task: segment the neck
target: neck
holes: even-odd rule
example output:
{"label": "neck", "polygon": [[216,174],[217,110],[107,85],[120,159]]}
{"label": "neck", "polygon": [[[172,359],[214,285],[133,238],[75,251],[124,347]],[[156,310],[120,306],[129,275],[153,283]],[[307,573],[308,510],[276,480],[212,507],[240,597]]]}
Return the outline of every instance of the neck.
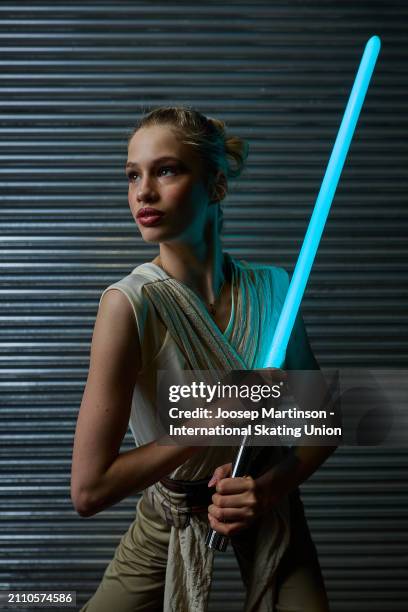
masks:
{"label": "neck", "polygon": [[228,281],[229,270],[225,264],[218,227],[219,223],[219,208],[215,206],[209,208],[209,216],[203,234],[199,240],[195,242],[184,241],[180,242],[160,242],[160,255],[153,262],[158,264],[166,271],[168,275],[182,282],[198,294],[207,305],[213,304],[219,301],[224,286]]}
{"label": "neck", "polygon": [[227,280],[225,276],[227,272],[224,260],[224,255],[219,242],[216,248],[209,248],[195,249],[185,244],[181,245],[168,244],[160,243],[160,255],[153,261],[163,268],[168,275],[182,282],[198,293],[207,304],[213,304],[218,298],[222,284]]}
{"label": "neck", "polygon": [[228,280],[225,276],[228,272],[225,265],[218,228],[218,208],[209,208],[208,222],[204,230],[203,236],[196,242],[160,242],[160,255],[153,262],[162,266],[168,275],[182,282],[198,294],[208,304],[213,304],[218,298],[224,282]]}

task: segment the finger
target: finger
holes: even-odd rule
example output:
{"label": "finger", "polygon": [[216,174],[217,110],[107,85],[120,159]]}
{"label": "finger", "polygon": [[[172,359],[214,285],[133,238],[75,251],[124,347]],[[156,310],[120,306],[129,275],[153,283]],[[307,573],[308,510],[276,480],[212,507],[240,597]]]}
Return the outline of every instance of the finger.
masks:
{"label": "finger", "polygon": [[220,479],[226,477],[231,471],[232,464],[228,463],[218,467],[214,472],[214,476],[218,479]]}
{"label": "finger", "polygon": [[223,523],[219,521],[213,517],[209,515],[209,523],[212,529],[213,529],[218,533],[222,535],[228,536],[232,535],[237,532],[248,527],[247,523],[241,522],[227,523]]}
{"label": "finger", "polygon": [[208,483],[208,487],[214,486],[218,481],[231,475],[232,467],[232,463],[228,463],[218,467],[214,472],[212,477]]}
{"label": "finger", "polygon": [[244,522],[255,518],[254,510],[248,506],[237,508],[222,508],[211,504],[208,508],[208,515],[223,523]]}
{"label": "finger", "polygon": [[212,503],[216,506],[222,508],[239,508],[251,505],[252,496],[247,492],[231,495],[223,495],[216,493],[212,496]]}
{"label": "finger", "polygon": [[216,487],[216,491],[222,495],[235,494],[243,493],[247,491],[254,491],[254,480],[249,476],[244,477],[224,478],[217,482]]}

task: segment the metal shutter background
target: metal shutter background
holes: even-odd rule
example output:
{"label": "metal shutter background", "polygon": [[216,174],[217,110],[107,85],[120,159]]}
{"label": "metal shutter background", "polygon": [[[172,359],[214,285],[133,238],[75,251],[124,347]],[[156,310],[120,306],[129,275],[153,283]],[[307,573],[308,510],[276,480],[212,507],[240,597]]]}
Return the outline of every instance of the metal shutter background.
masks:
{"label": "metal shutter background", "polygon": [[[251,149],[247,172],[233,187],[225,205],[225,248],[236,256],[293,268],[366,40],[375,33],[382,38],[382,49],[303,302],[303,313],[320,366],[401,367],[408,366],[407,317],[407,161],[407,3],[394,1],[346,2],[194,2],[80,1],[0,3],[1,69],[1,200],[2,264],[1,303],[0,589],[76,589],[80,605],[93,593],[117,543],[133,518],[137,495],[90,519],[81,519],[72,508],[69,495],[69,475],[74,428],[87,373],[90,341],[100,293],[107,285],[129,273],[134,266],[153,257],[155,250],[142,242],[127,207],[127,185],[123,170],[126,154],[126,135],[146,105],[186,103],[226,120],[231,132],[249,139]],[[406,449],[340,448],[301,489],[334,612],[407,611],[408,500],[407,475],[408,459]],[[242,587],[231,555],[217,555],[211,610],[240,611]],[[123,449],[133,446],[129,431]]]}

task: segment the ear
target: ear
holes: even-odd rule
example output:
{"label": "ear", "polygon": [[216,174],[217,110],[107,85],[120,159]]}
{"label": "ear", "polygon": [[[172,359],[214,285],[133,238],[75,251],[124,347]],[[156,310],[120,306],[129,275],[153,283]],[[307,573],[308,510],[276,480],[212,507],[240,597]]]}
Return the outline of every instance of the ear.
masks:
{"label": "ear", "polygon": [[222,201],[226,197],[227,193],[228,186],[227,184],[227,180],[224,173],[220,169],[216,174],[212,182],[212,190],[210,187],[210,203],[214,203]]}

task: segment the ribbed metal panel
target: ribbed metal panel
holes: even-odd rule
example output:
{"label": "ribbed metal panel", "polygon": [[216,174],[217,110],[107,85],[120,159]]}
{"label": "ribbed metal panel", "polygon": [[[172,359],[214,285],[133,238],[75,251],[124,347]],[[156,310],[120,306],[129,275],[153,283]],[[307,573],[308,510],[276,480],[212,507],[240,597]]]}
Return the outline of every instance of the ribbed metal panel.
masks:
{"label": "ribbed metal panel", "polygon": [[[147,2],[79,1],[0,3],[0,134],[1,218],[2,244],[1,325],[0,588],[77,590],[80,605],[93,593],[120,537],[133,518],[137,495],[90,519],[81,519],[72,508],[69,495],[69,475],[74,428],[87,373],[91,335],[101,290],[155,255],[156,250],[142,242],[127,206],[127,185],[123,170],[126,157],[126,135],[147,105],[186,103],[227,121],[230,131],[250,140],[248,171],[232,188],[225,206],[225,248],[237,257],[293,268],[366,40],[375,33],[382,38],[382,49],[302,305],[314,351],[322,367],[404,368],[408,365],[407,308],[408,209],[407,204],[407,45],[408,5],[401,1],[322,2],[301,0],[290,2]],[[301,490],[334,612],[407,611],[408,499],[406,449],[347,449],[339,449]],[[211,611],[240,611],[244,593],[232,556],[217,555]],[[128,432],[122,449],[131,448],[132,440]]]}

